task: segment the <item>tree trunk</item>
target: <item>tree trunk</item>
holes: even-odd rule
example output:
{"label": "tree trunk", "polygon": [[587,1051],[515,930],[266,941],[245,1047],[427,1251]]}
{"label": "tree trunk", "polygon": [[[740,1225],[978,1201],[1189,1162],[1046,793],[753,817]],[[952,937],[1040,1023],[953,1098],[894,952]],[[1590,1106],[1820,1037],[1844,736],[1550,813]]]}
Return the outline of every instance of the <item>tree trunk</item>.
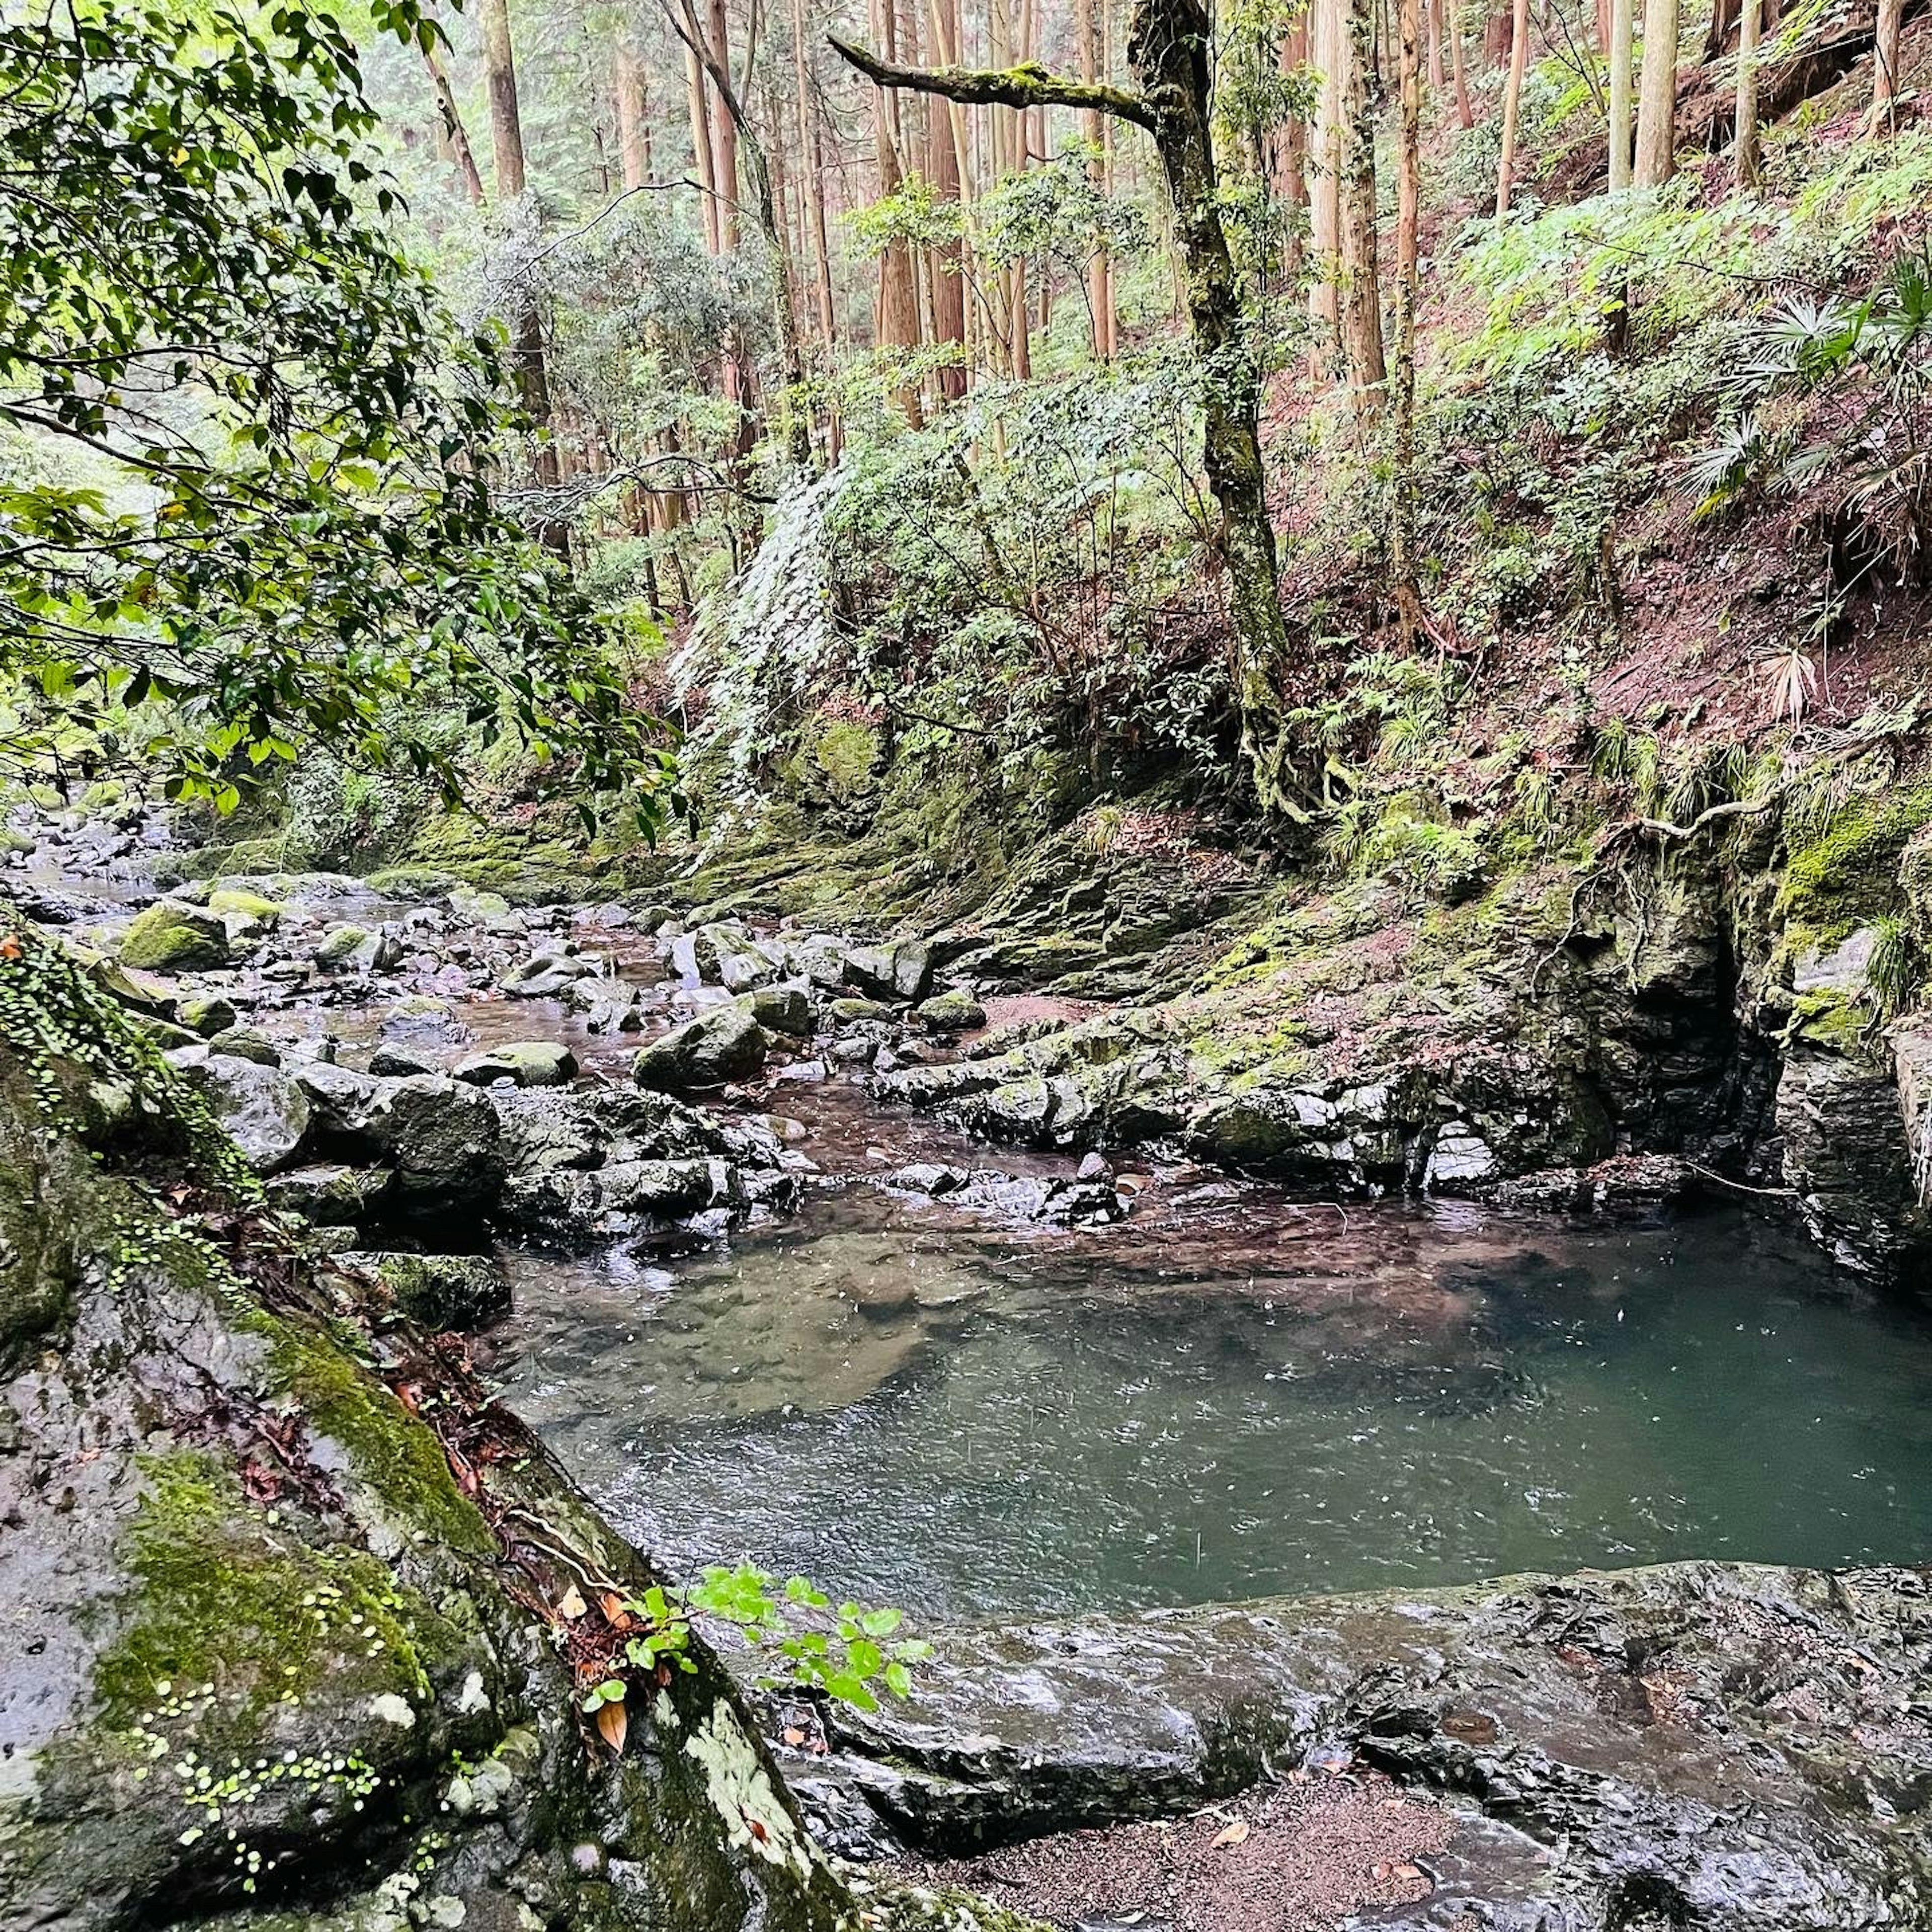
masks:
{"label": "tree trunk", "polygon": [[1712,14],[1708,25],[1702,56],[1702,63],[1708,64],[1720,58],[1724,53],[1732,27],[1738,22],[1741,12],[1739,0],[1713,0]]}
{"label": "tree trunk", "polygon": [[1466,130],[1474,127],[1473,111],[1467,83],[1460,15],[1460,0],[1444,0],[1448,20],[1451,64],[1459,124]]}
{"label": "tree trunk", "polygon": [[1443,0],[1428,0],[1426,17],[1426,73],[1427,84],[1432,94],[1439,95],[1444,85],[1443,46]]}
{"label": "tree trunk", "polygon": [[484,186],[475,155],[460,115],[454,92],[439,54],[434,46],[425,50],[425,59],[436,97],[440,120],[451,159],[466,198],[473,207],[482,207],[485,199]]}
{"label": "tree trunk", "polygon": [[[736,122],[730,112],[720,112],[712,118],[715,184],[719,199],[719,230],[722,250],[728,254],[736,250],[741,239],[738,151],[740,130]],[[730,44],[725,0],[710,0],[708,26],[705,37],[708,51],[707,68],[714,73],[719,67],[729,72]]]}
{"label": "tree trunk", "polygon": [[646,76],[643,58],[634,44],[627,37],[620,40],[616,56],[615,101],[622,188],[627,192],[640,189],[650,177]]}
{"label": "tree trunk", "polygon": [[[877,339],[880,349],[916,349],[920,342],[916,293],[910,244],[896,236],[886,242],[880,256]],[[889,112],[887,92],[882,89],[874,92],[872,122],[880,198],[884,199],[898,193],[904,179]],[[907,382],[894,392],[901,411],[916,426],[922,415],[917,388]],[[892,0],[873,0],[874,31],[882,39]]]}
{"label": "tree trunk", "polygon": [[1904,0],[1878,0],[1874,48],[1874,86],[1869,126],[1873,133],[1895,133],[1897,121],[1895,103],[1899,91],[1900,55]]}
{"label": "tree trunk", "polygon": [[812,247],[814,263],[818,323],[829,360],[836,341],[836,313],[829,256],[825,188],[825,171],[819,121],[806,50],[805,0],[792,0],[800,156],[807,178],[801,183],[801,194],[810,223]]}
{"label": "tree trunk", "polygon": [[478,14],[486,72],[496,196],[501,203],[520,198],[526,188],[525,158],[507,0],[479,0]]}
{"label": "tree trunk", "polygon": [[1631,109],[1634,32],[1634,0],[1612,0],[1608,118],[1608,185],[1613,192],[1628,188],[1631,176]]}
{"label": "tree trunk", "polygon": [[688,43],[686,48],[687,98],[694,165],[699,186],[704,236],[707,254],[717,256],[721,247],[720,212],[713,162],[713,152],[704,70],[696,48]]}
{"label": "tree trunk", "polygon": [[[1110,263],[1105,250],[1096,247],[1087,266],[1087,291],[1093,349],[1096,358],[1106,360],[1109,354],[1109,320],[1111,311]],[[1094,8],[1096,0],[1073,0],[1081,78],[1090,85],[1099,77]],[[1100,151],[1104,118],[1098,109],[1090,109],[1082,116],[1082,136],[1095,151],[1086,170],[1096,194],[1102,190],[1102,164]]]}
{"label": "tree trunk", "polygon": [[1415,481],[1416,307],[1419,273],[1420,130],[1421,82],[1418,39],[1419,29],[1418,0],[1398,0],[1400,130],[1395,304],[1394,447],[1390,558],[1400,640],[1405,652],[1413,649],[1419,625],[1420,599],[1415,554],[1416,532]]}
{"label": "tree trunk", "polygon": [[1340,20],[1344,0],[1311,0],[1311,56],[1321,77],[1315,128],[1311,238],[1316,269],[1309,296],[1313,330],[1310,352],[1310,381],[1320,386],[1333,380],[1340,365],[1341,304],[1340,271],[1340,173],[1342,101],[1348,45]]}
{"label": "tree trunk", "polygon": [[1340,252],[1342,270],[1342,329],[1348,380],[1359,409],[1370,416],[1379,412],[1386,376],[1377,257],[1377,200],[1373,118],[1369,88],[1375,22],[1372,0],[1347,0],[1346,26],[1349,48],[1342,94]]}
{"label": "tree trunk", "polygon": [[[1302,224],[1306,220],[1309,202],[1307,176],[1307,122],[1299,115],[1290,115],[1280,128],[1276,138],[1276,192],[1289,210],[1282,251],[1282,273],[1291,285],[1298,280],[1304,266]],[[1278,58],[1279,70],[1286,76],[1298,74],[1309,60],[1307,20],[1304,14],[1282,37]]]}
{"label": "tree trunk", "polygon": [[1498,224],[1505,218],[1510,203],[1518,143],[1522,87],[1528,49],[1528,0],[1515,0],[1512,28],[1511,56],[1503,103],[1503,124],[1495,214]]}
{"label": "tree trunk", "polygon": [[1636,187],[1658,187],[1670,181],[1674,172],[1676,140],[1675,112],[1680,0],[1647,0],[1634,176]]}
{"label": "tree trunk", "polygon": [[1098,110],[1134,122],[1151,134],[1168,189],[1195,348],[1208,375],[1202,394],[1206,476],[1220,511],[1220,549],[1226,566],[1244,756],[1258,798],[1267,809],[1303,818],[1302,740],[1287,718],[1288,646],[1258,432],[1262,374],[1243,329],[1242,292],[1220,217],[1213,142],[1208,64],[1212,26],[1199,0],[1136,0],[1127,49],[1134,91],[1064,79],[1034,67],[981,71],[951,69],[934,73],[892,66],[835,36],[836,50],[880,86],[924,89],[970,104],[994,104],[1020,110],[1048,104]]}
{"label": "tree trunk", "polygon": [[1760,38],[1760,0],[1743,0],[1740,16],[1736,92],[1734,182],[1739,194],[1748,194],[1760,184],[1762,176],[1758,127],[1756,55]]}
{"label": "tree trunk", "polygon": [[[496,190],[500,204],[518,200],[526,190],[526,167],[507,0],[479,0],[478,14],[484,55]],[[541,316],[532,295],[525,292],[514,330],[514,362],[520,402],[534,429],[533,473],[538,488],[554,491],[561,482],[560,458],[551,433],[552,411]],[[568,556],[568,526],[559,516],[548,512],[538,518],[536,534],[544,546],[560,556]]]}

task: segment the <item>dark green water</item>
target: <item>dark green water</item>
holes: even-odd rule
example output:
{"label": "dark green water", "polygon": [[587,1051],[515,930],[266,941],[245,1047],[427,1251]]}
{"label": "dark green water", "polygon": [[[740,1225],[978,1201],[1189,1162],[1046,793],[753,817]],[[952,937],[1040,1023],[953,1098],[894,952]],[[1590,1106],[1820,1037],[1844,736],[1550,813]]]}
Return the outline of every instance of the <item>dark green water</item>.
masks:
{"label": "dark green water", "polygon": [[1858,1295],[1799,1244],[1727,1214],[1666,1226],[1584,1233],[1453,1211],[1256,1214],[1079,1237],[985,1230],[860,1189],[816,1202],[796,1224],[671,1270],[625,1262],[520,1263],[519,1311],[496,1343],[509,1396],[624,1528],[678,1566],[743,1556],[932,1616],[986,1617],[1478,1579],[1522,1570],[1615,1566],[1692,1556],[1826,1563],[1932,1558],[1932,1322]]}

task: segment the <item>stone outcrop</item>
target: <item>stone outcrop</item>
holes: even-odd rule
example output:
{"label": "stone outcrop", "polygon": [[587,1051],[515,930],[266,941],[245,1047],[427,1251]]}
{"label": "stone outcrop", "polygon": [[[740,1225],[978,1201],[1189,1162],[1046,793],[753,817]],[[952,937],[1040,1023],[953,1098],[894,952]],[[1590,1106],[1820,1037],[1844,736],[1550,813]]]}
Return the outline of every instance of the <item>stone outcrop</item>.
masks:
{"label": "stone outcrop", "polygon": [[1932,1843],[1923,1815],[1932,1771],[1932,1719],[1923,1692],[1932,1661],[1932,1583],[1918,1570],[1808,1571],[1695,1564],[1396,1594],[1271,1600],[1186,1612],[943,1634],[910,1703],[878,1718],[837,1720],[842,1750],[792,1766],[821,1828],[856,1848],[963,1853],[1046,1830],[1193,1810],[1268,1775],[1324,1776],[1360,1763],[1448,1803],[1456,1825],[1426,1902],[1377,1914],[1377,1925],[1708,1932],[1836,1932],[1932,1919]]}

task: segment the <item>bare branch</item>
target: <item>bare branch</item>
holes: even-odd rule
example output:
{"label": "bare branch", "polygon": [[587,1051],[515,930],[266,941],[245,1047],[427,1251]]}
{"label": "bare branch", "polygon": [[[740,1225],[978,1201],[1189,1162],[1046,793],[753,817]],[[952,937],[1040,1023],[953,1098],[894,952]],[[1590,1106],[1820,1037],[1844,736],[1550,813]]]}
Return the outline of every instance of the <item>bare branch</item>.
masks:
{"label": "bare branch", "polygon": [[1111,116],[1152,130],[1154,113],[1145,98],[1136,92],[1105,84],[1086,82],[1054,74],[1029,62],[1006,70],[980,70],[950,67],[933,69],[906,66],[881,60],[868,50],[835,34],[827,36],[834,50],[879,86],[933,94],[966,105],[1001,105],[1019,110],[1060,105]]}

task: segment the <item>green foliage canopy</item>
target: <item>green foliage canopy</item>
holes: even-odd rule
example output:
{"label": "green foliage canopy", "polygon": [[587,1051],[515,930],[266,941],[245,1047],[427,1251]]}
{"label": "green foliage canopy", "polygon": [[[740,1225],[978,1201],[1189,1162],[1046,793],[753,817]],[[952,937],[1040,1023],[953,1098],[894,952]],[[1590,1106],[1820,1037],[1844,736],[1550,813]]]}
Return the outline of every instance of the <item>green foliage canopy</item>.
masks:
{"label": "green foliage canopy", "polygon": [[[262,9],[56,0],[47,13],[0,27],[0,764],[44,774],[76,753],[140,757],[164,770],[170,795],[234,804],[244,774],[316,740],[370,765],[402,758],[456,790],[448,757],[410,738],[396,751],[380,721],[399,700],[460,704],[475,718],[502,716],[580,796],[625,797],[650,816],[670,770],[660,728],[636,710],[587,608],[491,499],[488,478],[506,410],[500,337],[464,334],[390,233],[398,191],[366,158],[374,124],[352,39],[332,14],[290,0]],[[412,0],[376,0],[377,28],[430,46],[437,33]]]}

